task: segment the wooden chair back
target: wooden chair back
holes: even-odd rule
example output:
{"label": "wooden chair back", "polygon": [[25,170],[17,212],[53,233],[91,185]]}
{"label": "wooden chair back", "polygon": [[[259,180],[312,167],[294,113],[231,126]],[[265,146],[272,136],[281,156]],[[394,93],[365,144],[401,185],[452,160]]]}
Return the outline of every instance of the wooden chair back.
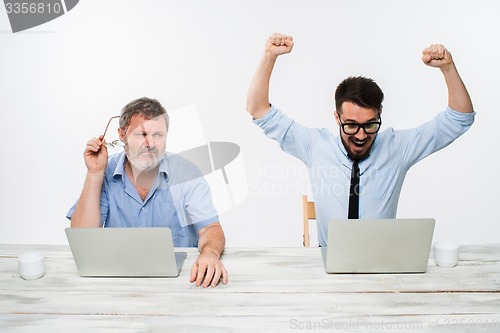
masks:
{"label": "wooden chair back", "polygon": [[309,220],[316,220],[316,218],[314,202],[310,201],[308,201],[307,196],[308,195],[302,195],[303,211],[303,246],[305,247],[309,247],[310,245],[309,224]]}

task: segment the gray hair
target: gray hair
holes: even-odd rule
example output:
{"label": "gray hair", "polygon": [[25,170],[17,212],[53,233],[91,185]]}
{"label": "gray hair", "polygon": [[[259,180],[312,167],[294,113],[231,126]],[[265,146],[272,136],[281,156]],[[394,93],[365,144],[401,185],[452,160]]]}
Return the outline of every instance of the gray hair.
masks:
{"label": "gray hair", "polygon": [[137,99],[130,102],[122,108],[119,122],[119,126],[122,131],[125,132],[130,123],[131,117],[137,114],[141,115],[146,119],[152,119],[162,115],[165,117],[166,126],[167,132],[169,127],[169,116],[167,112],[163,106],[155,99],[144,97],[141,98]]}

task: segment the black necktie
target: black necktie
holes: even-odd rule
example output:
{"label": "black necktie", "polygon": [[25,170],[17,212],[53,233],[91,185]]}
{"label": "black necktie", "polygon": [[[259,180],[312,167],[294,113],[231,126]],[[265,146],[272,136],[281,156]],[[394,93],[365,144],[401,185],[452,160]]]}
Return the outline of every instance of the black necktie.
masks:
{"label": "black necktie", "polygon": [[351,176],[350,193],[349,198],[348,219],[359,219],[359,178],[360,170],[358,164],[358,160],[353,160]]}

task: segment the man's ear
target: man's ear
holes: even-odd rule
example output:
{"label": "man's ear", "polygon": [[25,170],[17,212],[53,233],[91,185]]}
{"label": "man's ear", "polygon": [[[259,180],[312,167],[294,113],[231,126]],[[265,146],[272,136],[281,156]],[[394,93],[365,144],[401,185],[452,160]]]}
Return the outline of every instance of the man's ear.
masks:
{"label": "man's ear", "polygon": [[119,139],[122,141],[124,141],[125,133],[121,128],[118,128]]}
{"label": "man's ear", "polygon": [[340,117],[338,111],[334,111],[334,115],[337,125],[340,126]]}

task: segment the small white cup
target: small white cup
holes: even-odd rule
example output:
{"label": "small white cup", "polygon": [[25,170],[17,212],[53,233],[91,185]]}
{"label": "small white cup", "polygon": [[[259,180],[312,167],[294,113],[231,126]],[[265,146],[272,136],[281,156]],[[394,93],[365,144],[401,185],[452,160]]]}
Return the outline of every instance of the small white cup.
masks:
{"label": "small white cup", "polygon": [[459,245],[450,241],[439,241],[434,244],[433,249],[433,256],[435,261],[438,266],[450,268],[456,266],[457,262],[458,264]]}
{"label": "small white cup", "polygon": [[32,280],[40,278],[44,275],[45,271],[45,259],[44,255],[40,252],[31,252],[23,254],[18,257],[19,268],[19,272],[22,278],[26,280]]}

